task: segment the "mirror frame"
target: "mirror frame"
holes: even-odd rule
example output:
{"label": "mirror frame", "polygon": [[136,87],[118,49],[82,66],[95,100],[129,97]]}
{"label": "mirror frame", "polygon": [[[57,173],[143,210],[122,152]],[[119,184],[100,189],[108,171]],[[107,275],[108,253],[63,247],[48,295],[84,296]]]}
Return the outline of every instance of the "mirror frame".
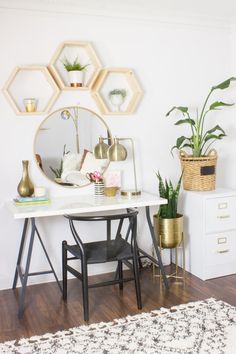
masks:
{"label": "mirror frame", "polygon": [[[52,112],[43,119],[37,129],[34,135],[33,145],[33,149],[34,159],[37,166],[41,173],[46,179],[60,187],[68,188],[72,189],[73,187],[74,189],[87,187],[91,185],[93,183],[91,182],[87,182],[89,183],[81,186],[72,185],[74,186],[60,184],[53,180],[48,177],[43,171],[40,167],[36,157],[36,141],[37,135],[40,129],[47,119],[54,114],[61,111],[76,108],[82,109],[90,113],[95,115],[104,125],[107,130],[107,133],[109,138],[108,143],[109,146],[113,140],[111,132],[109,127],[105,121],[99,114],[88,108],[82,106],[76,105],[72,105],[74,106],[70,106],[62,107]],[[108,169],[110,162],[111,161],[109,161],[103,173]]]}

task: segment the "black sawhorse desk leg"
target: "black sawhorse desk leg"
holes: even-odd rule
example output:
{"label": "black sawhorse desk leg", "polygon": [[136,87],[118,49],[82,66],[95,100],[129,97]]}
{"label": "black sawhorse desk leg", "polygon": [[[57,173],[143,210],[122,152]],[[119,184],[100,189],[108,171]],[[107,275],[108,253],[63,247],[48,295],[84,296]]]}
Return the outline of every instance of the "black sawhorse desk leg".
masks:
{"label": "black sawhorse desk leg", "polygon": [[[24,303],[28,277],[31,276],[53,273],[60,290],[62,293],[62,288],[54,269],[50,259],[43,242],[36,226],[35,222],[35,218],[30,218],[31,224],[31,234],[28,249],[25,268],[24,272],[22,271],[21,266],[22,257],[24,249],[26,237],[27,230],[29,219],[25,219],[22,235],[18,256],[14,279],[12,288],[15,289],[17,284],[18,278],[19,277],[22,285],[20,293],[19,306],[18,317],[21,318],[23,317],[24,309]],[[29,273],[31,258],[35,236],[36,234],[42,247],[48,262],[51,270],[47,271],[41,271],[37,272]]]}
{"label": "black sawhorse desk leg", "polygon": [[[151,221],[150,214],[150,210],[149,206],[146,206],[146,216],[148,223],[152,239],[154,248],[156,253],[158,263],[156,260],[149,256],[149,257],[152,261],[156,261],[153,263],[157,263],[160,268],[160,269],[163,279],[164,284],[167,289],[169,287],[164,267],[162,261],[161,256],[159,250],[158,243],[156,239],[153,226]],[[144,253],[142,252],[144,251],[140,250],[141,253]]]}

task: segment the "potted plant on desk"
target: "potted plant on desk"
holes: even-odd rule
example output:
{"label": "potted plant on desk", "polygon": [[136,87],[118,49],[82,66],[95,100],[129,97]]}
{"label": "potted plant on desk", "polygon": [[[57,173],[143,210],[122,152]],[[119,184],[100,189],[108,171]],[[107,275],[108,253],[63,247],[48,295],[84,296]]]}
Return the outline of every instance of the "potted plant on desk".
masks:
{"label": "potted plant on desk", "polygon": [[[179,111],[182,115],[182,119],[178,120],[174,125],[180,125],[187,124],[190,129],[190,136],[181,136],[176,140],[176,144],[172,147],[171,151],[176,148],[180,150],[180,158],[183,171],[183,185],[185,190],[198,190],[202,191],[215,189],[215,170],[217,158],[217,154],[215,150],[210,148],[214,142],[221,139],[226,136],[225,132],[218,124],[207,130],[205,128],[205,120],[209,112],[215,111],[228,106],[232,106],[233,104],[220,101],[215,101],[209,105],[208,104],[209,99],[213,92],[217,90],[223,90],[229,87],[231,82],[236,80],[234,76],[211,88],[198,115],[198,111],[192,116],[190,116],[189,109],[188,107],[180,106],[175,106],[166,114],[167,118],[173,111]],[[191,151],[190,155],[180,149],[187,148]]]}
{"label": "potted plant on desk", "polygon": [[182,173],[179,179],[176,188],[171,181],[163,180],[159,172],[156,175],[159,181],[159,191],[160,197],[167,199],[167,204],[160,206],[158,212],[154,217],[154,229],[155,233],[158,243],[161,248],[175,248],[181,243],[183,235],[183,215],[177,213],[178,200],[182,177]]}

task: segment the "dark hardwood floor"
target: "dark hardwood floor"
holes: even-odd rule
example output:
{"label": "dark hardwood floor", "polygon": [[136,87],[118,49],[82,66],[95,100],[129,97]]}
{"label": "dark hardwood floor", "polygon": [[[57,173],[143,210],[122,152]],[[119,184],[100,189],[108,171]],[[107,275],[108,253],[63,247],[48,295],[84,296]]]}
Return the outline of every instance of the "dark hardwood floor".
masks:
{"label": "dark hardwood floor", "polygon": [[[146,312],[155,309],[162,307],[169,307],[183,303],[205,299],[211,297],[223,300],[233,305],[236,305],[236,275],[229,276],[206,281],[202,281],[190,274],[186,273],[185,285],[183,282],[176,283],[170,279],[170,288],[168,292],[161,286],[158,278],[153,278],[152,269],[143,269],[141,272],[141,278],[143,309],[139,311],[136,306],[136,300],[133,282],[126,283],[122,294],[117,286],[113,286],[90,289],[89,295],[90,303],[90,323],[105,321],[110,321],[116,318],[136,314],[142,311]],[[48,332],[53,332],[84,324],[81,299],[81,284],[76,278],[68,281],[68,298],[67,303],[64,303],[56,283],[49,283],[30,286],[27,289],[26,304],[25,313],[23,319],[19,320],[17,316],[18,304],[18,290],[6,290],[0,291],[0,342],[35,335],[39,335]],[[92,277],[94,281],[107,279],[108,275]]]}

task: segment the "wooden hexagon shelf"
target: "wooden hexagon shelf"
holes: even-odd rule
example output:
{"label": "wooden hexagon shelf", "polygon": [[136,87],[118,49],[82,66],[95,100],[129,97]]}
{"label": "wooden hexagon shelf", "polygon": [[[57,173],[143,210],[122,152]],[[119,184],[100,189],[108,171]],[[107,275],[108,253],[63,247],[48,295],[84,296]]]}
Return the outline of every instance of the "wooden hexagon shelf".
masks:
{"label": "wooden hexagon shelf", "polygon": [[[50,74],[46,66],[21,66],[15,68],[11,74],[4,87],[3,92],[17,115],[39,115],[48,112],[54,103],[58,96],[60,91],[57,85]],[[33,112],[26,112],[23,100],[28,98],[32,99],[32,97],[36,100],[37,104],[37,109]]]}
{"label": "wooden hexagon shelf", "polygon": [[101,70],[97,79],[92,88],[92,94],[100,110],[103,114],[110,115],[123,115],[132,114],[135,110],[139,102],[142,95],[142,91],[138,82],[132,69],[126,68],[106,68]]}
{"label": "wooden hexagon shelf", "polygon": [[[101,63],[97,56],[95,51],[90,43],[85,41],[66,41],[61,44],[56,51],[49,65],[49,69],[51,73],[61,89],[66,90],[87,90],[91,88],[93,84],[96,79],[101,67]],[[82,87],[72,87],[69,82],[67,70],[64,67],[63,62],[66,59],[73,63],[77,59],[83,65],[89,64],[84,72],[85,73],[84,82]]]}

